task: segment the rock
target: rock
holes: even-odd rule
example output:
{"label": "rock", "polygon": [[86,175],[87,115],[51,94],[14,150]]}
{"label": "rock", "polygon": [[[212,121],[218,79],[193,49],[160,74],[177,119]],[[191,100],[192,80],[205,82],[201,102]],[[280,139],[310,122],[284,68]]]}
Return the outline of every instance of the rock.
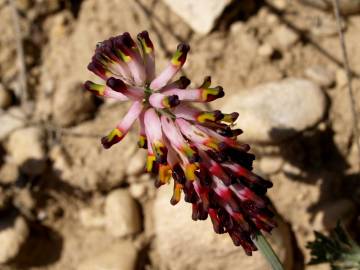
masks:
{"label": "rock", "polygon": [[108,248],[102,252],[93,256],[81,263],[77,268],[77,270],[134,270],[136,266],[137,251],[132,243],[128,242],[119,242],[114,244],[113,244]]}
{"label": "rock", "polygon": [[354,216],[356,212],[356,208],[355,204],[351,201],[347,199],[341,199],[336,201],[330,202],[321,207],[321,211],[318,212],[314,219],[314,229],[319,231],[324,229],[329,230],[334,229],[336,226],[338,221],[342,221],[342,224],[347,224]]}
{"label": "rock", "polygon": [[310,81],[302,79],[290,78],[278,82],[274,82],[260,85],[248,91],[240,92],[228,98],[221,110],[225,112],[238,112],[240,115],[237,121],[236,126],[244,130],[244,133],[238,139],[248,142],[263,143],[277,143],[289,138],[298,133],[317,124],[322,118],[326,109],[326,99],[324,94],[318,86]]}
{"label": "rock", "polygon": [[16,107],[14,107],[5,112],[1,114],[0,115],[0,124],[1,122],[0,129],[0,140],[4,140],[10,133],[16,129],[23,127],[25,124],[25,116],[23,112],[20,108]]}
{"label": "rock", "polygon": [[0,183],[5,184],[15,183],[18,180],[19,176],[19,166],[13,163],[9,162],[7,162],[2,165],[0,169]]}
{"label": "rock", "polygon": [[118,190],[113,191],[107,196],[105,204],[105,216],[106,228],[108,232],[112,235],[116,237],[121,237],[138,233],[141,229],[141,220],[138,206],[127,190],[118,189]]}
{"label": "rock", "polygon": [[45,170],[46,166],[46,156],[44,146],[43,144],[44,140],[44,134],[42,129],[38,127],[28,127],[23,129],[19,129],[13,132],[10,136],[6,147],[12,161],[19,166],[22,171],[28,174],[33,175],[39,175]]}
{"label": "rock", "polygon": [[127,165],[126,172],[126,174],[130,176],[135,175],[137,175],[143,172],[144,172],[146,160],[146,152],[141,150],[136,151],[136,153],[132,156]]}
{"label": "rock", "polygon": [[11,217],[1,218],[0,223],[0,244],[1,242],[0,251],[0,264],[6,263],[17,255],[21,247],[27,239],[29,231],[27,224],[24,218],[20,216],[16,217]]}
{"label": "rock", "polygon": [[274,52],[274,51],[273,47],[269,44],[265,43],[260,46],[259,45],[258,52],[259,55],[264,57],[267,58],[271,57],[271,56]]}
{"label": "rock", "polygon": [[[180,270],[181,269],[206,269],[213,270],[217,269],[228,270],[232,269],[265,270],[269,269],[269,266],[260,253],[255,251],[252,257],[247,257],[241,247],[235,247],[227,234],[218,235],[213,231],[213,227],[209,218],[205,221],[198,221],[196,222],[191,219],[191,204],[185,203],[183,200],[175,206],[170,205],[170,200],[172,192],[172,187],[168,185],[161,187],[158,191],[153,210],[154,214],[154,227],[156,235],[155,248],[156,253],[159,257],[160,269]],[[289,229],[280,221],[281,225],[279,229],[275,230],[270,238],[272,239],[272,245],[283,262],[285,259],[285,269],[292,269],[292,249]]]}
{"label": "rock", "polygon": [[147,189],[147,184],[145,183],[133,183],[130,187],[129,191],[132,196],[137,199],[141,199],[146,195]]}
{"label": "rock", "polygon": [[335,73],[328,69],[322,66],[313,66],[311,67],[310,67],[305,70],[305,74],[308,78],[316,83],[320,86],[325,87],[329,87],[333,85],[334,85],[336,76]]}
{"label": "rock", "polygon": [[270,41],[272,42],[274,47],[277,47],[283,49],[288,49],[297,42],[297,41],[299,37],[295,31],[285,25],[281,25],[276,28],[270,37]]}
{"label": "rock", "polygon": [[273,174],[279,171],[281,168],[284,162],[282,158],[281,157],[271,156],[265,156],[261,158],[259,163],[259,167],[262,173],[269,174]]}
{"label": "rock", "polygon": [[95,109],[94,98],[91,94],[82,89],[82,84],[79,82],[71,82],[65,81],[64,85],[60,86],[58,90],[55,93],[53,104],[53,115],[55,123],[61,126],[69,126],[78,123],[87,119],[93,113]]}
{"label": "rock", "polygon": [[[340,12],[345,15],[355,14],[360,12],[360,0],[340,0],[339,3]],[[329,12],[333,12],[333,1],[331,0],[300,0],[302,3],[318,8],[325,10],[328,10]]]}
{"label": "rock", "polygon": [[12,102],[12,98],[10,92],[6,90],[2,84],[0,84],[0,107],[1,109],[5,109],[10,106]]}
{"label": "rock", "polygon": [[206,34],[210,32],[214,26],[216,22],[217,18],[219,18],[226,6],[230,4],[231,0],[199,0],[195,1],[191,0],[163,0],[170,8],[173,12],[180,16],[195,32],[202,34]]}

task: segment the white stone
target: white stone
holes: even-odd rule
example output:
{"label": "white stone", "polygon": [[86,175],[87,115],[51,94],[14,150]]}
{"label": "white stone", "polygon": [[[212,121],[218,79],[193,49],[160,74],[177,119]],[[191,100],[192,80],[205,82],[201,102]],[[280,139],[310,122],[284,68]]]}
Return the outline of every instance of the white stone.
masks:
{"label": "white stone", "polygon": [[139,210],[137,205],[135,201],[127,190],[119,189],[111,192],[107,197],[105,203],[105,218],[106,228],[108,232],[112,235],[116,237],[121,237],[134,234],[140,231],[141,227],[141,220]]}
{"label": "white stone", "polygon": [[0,140],[4,140],[12,131],[21,127],[25,125],[25,116],[23,112],[22,112],[20,108],[14,107],[5,112],[1,114],[0,115]]}
{"label": "white stone", "polygon": [[79,270],[134,270],[136,266],[137,251],[133,244],[129,242],[119,242],[112,245],[99,254],[94,254],[94,256],[89,258],[81,263],[76,269]]}
{"label": "white stone", "polygon": [[[213,227],[209,218],[205,221],[193,221],[191,217],[191,204],[186,203],[182,200],[175,206],[171,206],[170,201],[172,190],[171,184],[161,187],[158,191],[154,206],[154,227],[156,235],[155,250],[159,257],[160,269],[180,270],[187,269],[200,270],[204,269],[211,270],[219,269],[224,270],[240,269],[255,270],[268,270],[269,266],[260,253],[255,251],[251,257],[245,255],[241,247],[235,247],[227,234],[218,235],[213,231]],[[271,237],[272,241],[272,246],[283,261],[285,260],[285,269],[292,269],[292,250],[289,230],[282,222],[279,230],[274,230]]]}
{"label": "white stone", "polygon": [[226,6],[232,1],[230,0],[172,0],[163,0],[170,8],[173,12],[180,16],[194,31],[201,34],[205,34],[209,33],[212,29],[215,23],[217,18],[221,15]]}
{"label": "white stone", "polygon": [[320,86],[325,87],[329,87],[335,83],[335,73],[332,71],[322,66],[314,66],[307,68],[305,71],[305,75]]}
{"label": "white stone", "polygon": [[289,78],[278,82],[273,82],[260,85],[247,91],[240,92],[236,95],[230,96],[222,108],[223,112],[238,112],[240,116],[236,122],[236,126],[244,130],[244,133],[238,139],[248,142],[263,143],[276,143],[286,139],[300,132],[317,124],[322,118],[326,109],[326,99],[324,94],[320,88],[312,82],[304,79]]}
{"label": "white stone", "polygon": [[279,171],[281,168],[284,162],[282,158],[274,156],[275,157],[269,156],[265,156],[261,158],[259,163],[259,167],[262,173],[269,174],[273,174]]}
{"label": "white stone", "polygon": [[10,136],[8,142],[6,146],[8,152],[11,158],[14,163],[20,166],[21,170],[29,174],[36,175],[41,174],[44,170],[46,166],[46,158],[44,146],[44,137],[43,130],[38,127],[28,127],[23,129],[19,129],[13,132]]}
{"label": "white stone", "polygon": [[24,243],[28,237],[29,231],[27,224],[24,218],[20,216],[16,217],[10,218],[2,218],[0,221],[0,264],[5,263],[17,255],[21,247]]}

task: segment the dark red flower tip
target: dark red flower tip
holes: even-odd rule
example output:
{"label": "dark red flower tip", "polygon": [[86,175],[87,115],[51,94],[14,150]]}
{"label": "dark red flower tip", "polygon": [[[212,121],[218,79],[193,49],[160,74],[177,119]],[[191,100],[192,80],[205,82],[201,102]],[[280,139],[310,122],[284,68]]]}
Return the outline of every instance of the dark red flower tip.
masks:
{"label": "dark red flower tip", "polygon": [[154,46],[151,40],[147,31],[143,31],[137,35],[137,37],[140,42],[144,42],[147,47],[153,49],[154,49]]}
{"label": "dark red flower tip", "polygon": [[191,81],[185,76],[181,76],[177,82],[178,82],[178,88],[180,89],[184,89],[188,87],[190,85]]}
{"label": "dark red flower tip", "polygon": [[112,89],[117,92],[124,92],[127,88],[126,84],[121,80],[113,77],[111,77],[106,81],[106,85]]}

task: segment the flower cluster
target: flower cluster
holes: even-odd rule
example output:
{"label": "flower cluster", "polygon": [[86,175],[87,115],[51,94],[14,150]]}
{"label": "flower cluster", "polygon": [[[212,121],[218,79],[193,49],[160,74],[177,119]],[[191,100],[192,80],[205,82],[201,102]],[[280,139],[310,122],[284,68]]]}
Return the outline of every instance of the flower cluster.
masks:
{"label": "flower cluster", "polygon": [[174,186],[171,204],[178,203],[183,191],[185,201],[192,204],[192,219],[197,220],[205,220],[209,215],[216,233],[229,233],[235,245],[241,245],[249,256],[256,248],[250,238],[259,230],[270,232],[275,226],[265,193],[273,184],[252,173],[253,154],[248,153],[250,146],[236,142],[236,137],[243,132],[239,129],[231,129],[238,116],[237,113],[226,114],[218,110],[210,111],[203,111],[190,104],[209,102],[224,96],[223,88],[219,86],[212,87],[210,77],[206,77],[200,87],[188,88],[190,80],[185,77],[172,81],[185,62],[190,47],[186,44],[179,44],[167,67],[159,75],[155,75],[155,65],[154,46],[145,30],[137,35],[138,42],[134,41],[128,32],[99,43],[88,69],[102,79],[102,83],[86,82],[83,87],[99,96],[111,98],[121,101],[131,101],[132,105],[127,113],[117,126],[106,136],[101,141],[104,147],[108,148],[122,140],[136,120],[139,120],[140,131],[138,143],[139,147],[147,149],[146,171],[157,174],[156,187],[166,184],[173,178]]}

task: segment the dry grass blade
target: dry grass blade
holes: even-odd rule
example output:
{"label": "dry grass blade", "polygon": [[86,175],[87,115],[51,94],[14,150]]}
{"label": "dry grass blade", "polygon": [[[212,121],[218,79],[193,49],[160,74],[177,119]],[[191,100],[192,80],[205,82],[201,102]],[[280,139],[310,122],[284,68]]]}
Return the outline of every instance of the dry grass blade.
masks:
{"label": "dry grass blade", "polygon": [[354,93],[352,85],[352,72],[350,71],[350,67],[348,57],[345,40],[341,26],[341,20],[339,8],[339,0],[333,0],[334,13],[335,13],[340,43],[343,56],[344,65],[346,72],[348,83],[348,92],[351,103],[352,116],[353,120],[353,129],[354,139],[357,146],[358,154],[358,159],[359,171],[360,169],[360,142],[359,137],[358,118],[356,108],[356,103],[354,95]]}
{"label": "dry grass blade", "polygon": [[17,60],[18,67],[19,71],[19,78],[20,90],[19,97],[21,100],[21,104],[24,105],[28,99],[27,80],[27,74],[25,61],[25,57],[23,45],[23,38],[21,33],[19,15],[16,5],[14,1],[15,0],[8,0],[12,13],[13,26],[14,28],[16,42]]}

